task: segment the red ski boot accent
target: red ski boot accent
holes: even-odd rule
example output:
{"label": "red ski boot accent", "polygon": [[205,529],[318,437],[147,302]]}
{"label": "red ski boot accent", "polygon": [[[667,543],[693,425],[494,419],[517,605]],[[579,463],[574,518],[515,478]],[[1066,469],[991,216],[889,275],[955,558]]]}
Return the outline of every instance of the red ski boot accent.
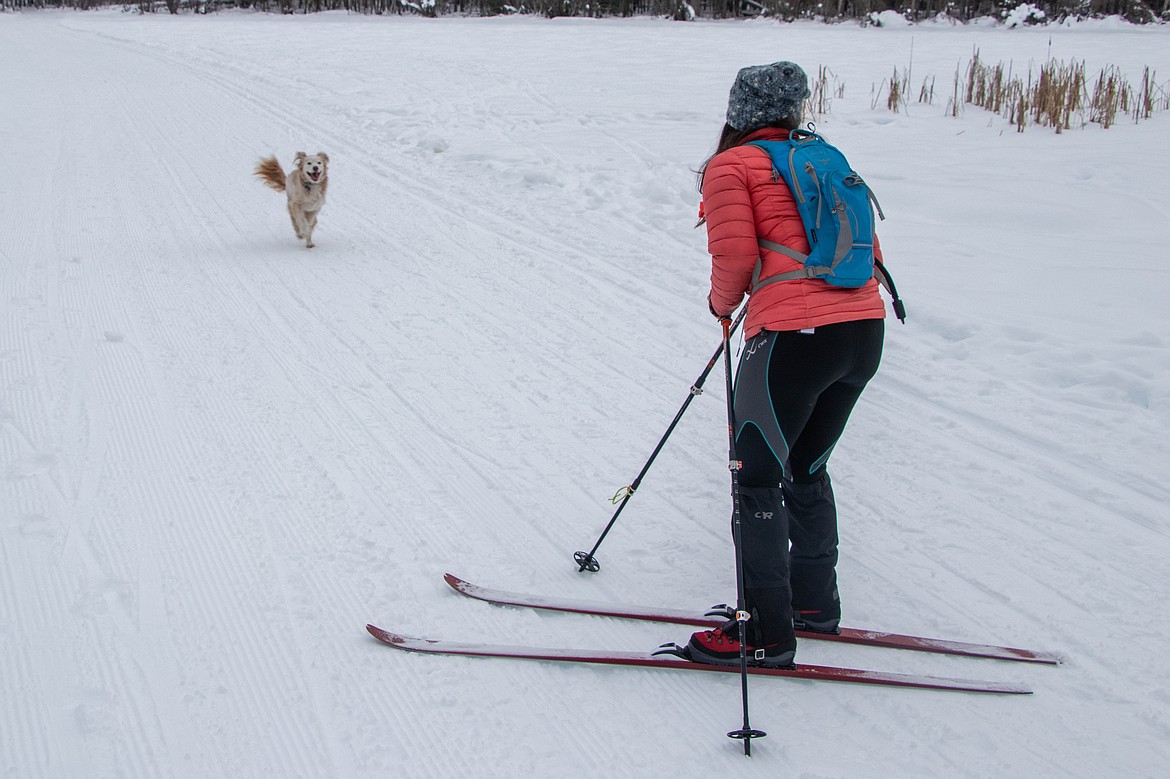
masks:
{"label": "red ski boot accent", "polygon": [[811,632],[830,634],[840,634],[840,617],[831,615],[818,610],[800,610],[794,609],[794,626],[796,630],[803,630]]}
{"label": "red ski boot accent", "polygon": [[[727,631],[723,628],[697,632],[692,635],[688,644],[689,658],[696,662],[719,665],[737,665],[740,661],[740,641],[732,634],[738,631],[738,625],[732,622],[732,630]],[[749,664],[755,666],[782,668],[793,667],[796,643],[794,639],[789,645],[774,644],[757,648],[748,645],[746,649]]]}

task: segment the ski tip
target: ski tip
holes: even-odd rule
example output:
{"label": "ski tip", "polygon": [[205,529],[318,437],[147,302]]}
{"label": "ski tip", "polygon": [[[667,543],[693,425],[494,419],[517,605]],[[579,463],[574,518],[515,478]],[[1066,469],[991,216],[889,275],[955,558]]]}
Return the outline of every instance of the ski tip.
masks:
{"label": "ski tip", "polygon": [[1021,684],[1003,683],[999,684],[993,683],[987,683],[985,689],[972,691],[980,691],[995,694],[1018,695],[1034,695],[1034,690]]}
{"label": "ski tip", "polygon": [[1034,653],[1035,661],[1041,663],[1045,663],[1053,665],[1062,665],[1067,662],[1067,657],[1063,653],[1039,651]]}
{"label": "ski tip", "polygon": [[383,643],[395,646],[403,644],[403,637],[396,635],[371,624],[367,624],[366,629],[374,638]]}
{"label": "ski tip", "polygon": [[1052,653],[1027,650],[1023,650],[1012,655],[1003,656],[999,655],[992,656],[992,659],[1005,659],[1036,664],[1057,666],[1065,663],[1065,657]]}
{"label": "ski tip", "polygon": [[463,592],[470,583],[451,573],[448,572],[443,575],[444,579],[449,586],[459,591]]}

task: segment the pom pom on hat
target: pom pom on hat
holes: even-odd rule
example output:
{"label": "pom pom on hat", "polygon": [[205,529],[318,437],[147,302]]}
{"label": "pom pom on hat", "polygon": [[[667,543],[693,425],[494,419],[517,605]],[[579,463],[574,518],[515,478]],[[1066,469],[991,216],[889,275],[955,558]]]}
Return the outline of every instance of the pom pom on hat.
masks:
{"label": "pom pom on hat", "polygon": [[803,113],[803,101],[811,95],[805,72],[796,63],[781,61],[772,64],[746,67],[739,71],[731,89],[727,112],[727,123],[736,130],[745,131],[754,130],[786,120],[799,121]]}

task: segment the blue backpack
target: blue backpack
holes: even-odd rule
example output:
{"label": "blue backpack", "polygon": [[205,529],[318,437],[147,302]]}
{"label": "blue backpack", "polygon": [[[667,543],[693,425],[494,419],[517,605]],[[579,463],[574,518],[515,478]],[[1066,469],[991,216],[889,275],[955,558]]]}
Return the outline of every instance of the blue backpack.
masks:
{"label": "blue backpack", "polygon": [[895,312],[904,322],[904,309],[888,274],[876,260],[874,250],[876,221],[874,211],[884,220],[881,208],[869,187],[840,151],[813,131],[792,130],[788,141],[754,141],[749,143],[765,150],[771,158],[774,182],[782,178],[793,194],[811,249],[807,256],[789,247],[763,239],[758,240],[760,247],[792,258],[805,265],[802,270],[776,274],[761,280],[762,258],[756,265],[752,279],[752,292],[770,283],[801,278],[817,278],[837,287],[859,288],[876,275],[893,297]]}

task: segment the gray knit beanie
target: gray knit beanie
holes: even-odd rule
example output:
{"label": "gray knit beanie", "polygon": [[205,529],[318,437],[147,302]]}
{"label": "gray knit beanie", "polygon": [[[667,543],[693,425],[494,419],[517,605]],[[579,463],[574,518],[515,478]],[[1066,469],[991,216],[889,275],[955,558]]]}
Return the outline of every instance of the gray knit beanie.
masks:
{"label": "gray knit beanie", "polygon": [[803,113],[803,101],[811,95],[805,72],[796,63],[781,61],[767,65],[745,67],[739,71],[731,89],[726,120],[732,128],[742,131],[750,131],[789,119],[799,121]]}

